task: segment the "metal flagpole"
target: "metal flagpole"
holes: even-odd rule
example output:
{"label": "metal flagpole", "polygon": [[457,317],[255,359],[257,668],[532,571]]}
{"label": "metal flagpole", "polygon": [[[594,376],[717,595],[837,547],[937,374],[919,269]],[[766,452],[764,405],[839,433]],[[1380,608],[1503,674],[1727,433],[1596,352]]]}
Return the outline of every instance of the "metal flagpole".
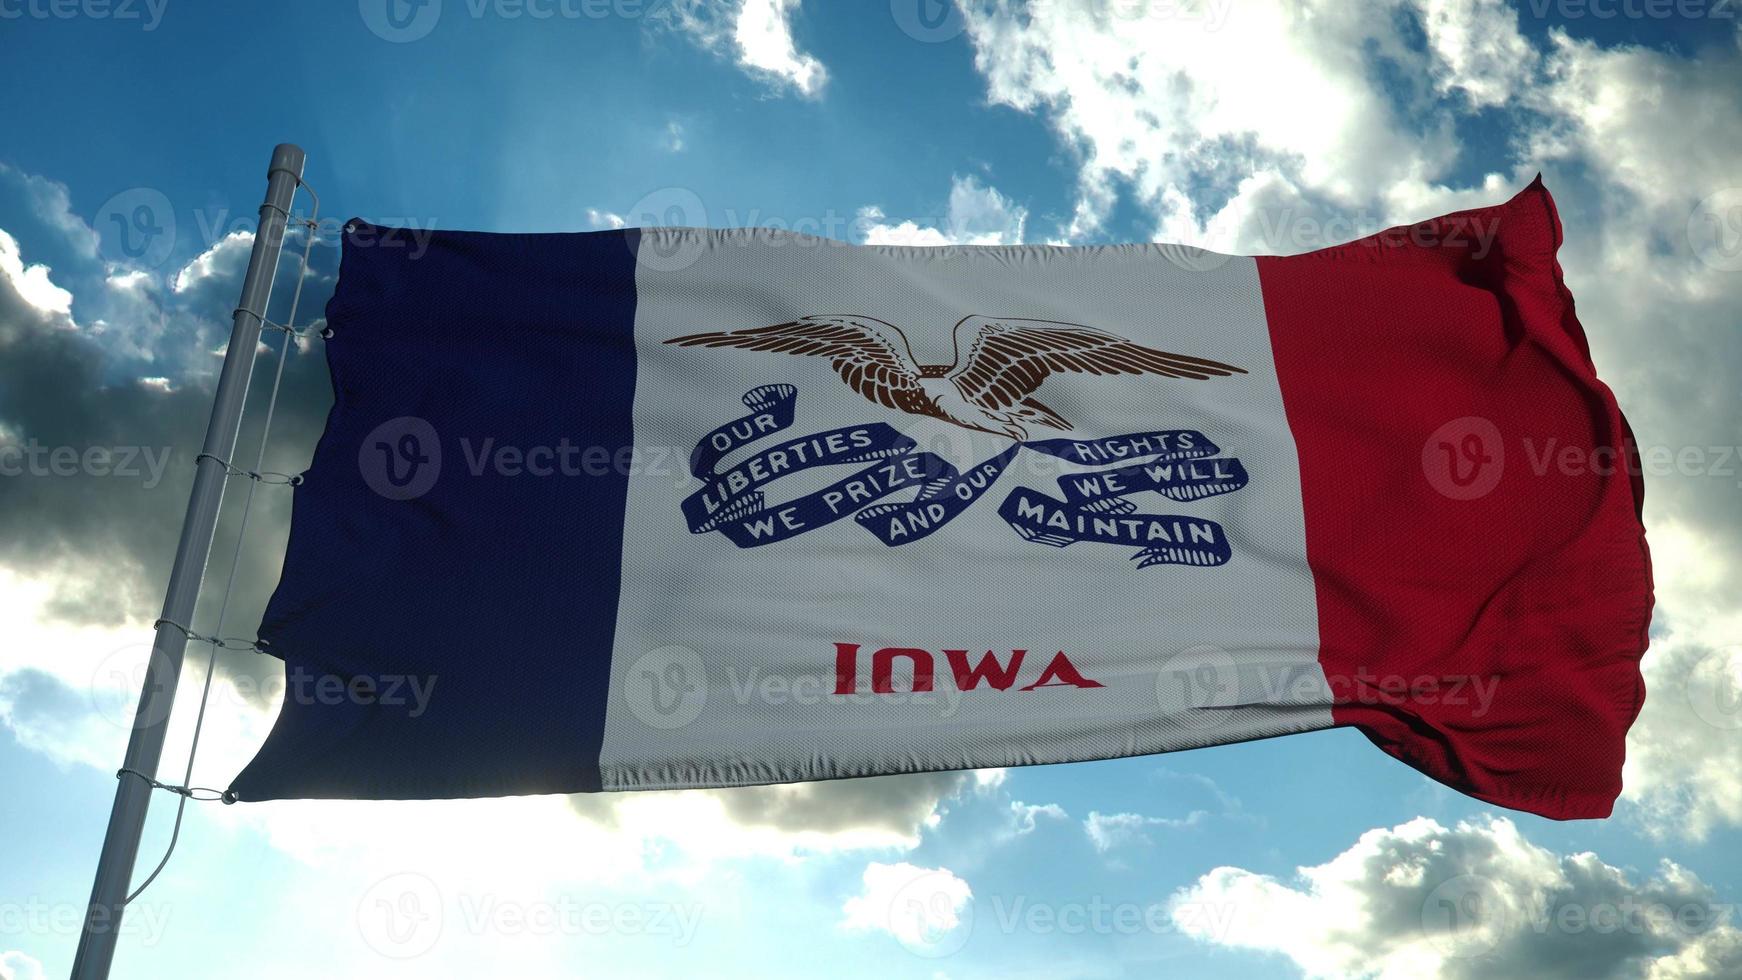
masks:
{"label": "metal flagpole", "polygon": [[281,252],[289,211],[304,169],[305,153],[293,144],[279,144],[273,151],[259,222],[201,455],[197,456],[195,479],[123,766],[72,971],[73,980],[105,980],[108,976],[168,723],[205,568],[208,561],[256,357],[256,351]]}

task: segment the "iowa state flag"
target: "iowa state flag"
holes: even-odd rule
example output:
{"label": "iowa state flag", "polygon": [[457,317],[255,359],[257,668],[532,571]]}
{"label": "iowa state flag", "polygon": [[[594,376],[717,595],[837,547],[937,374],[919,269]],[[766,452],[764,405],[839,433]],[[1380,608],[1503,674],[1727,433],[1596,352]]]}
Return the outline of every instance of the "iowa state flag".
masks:
{"label": "iowa state flag", "polygon": [[1619,791],[1624,735],[1640,707],[1651,584],[1630,435],[1611,393],[1597,378],[1555,257],[1562,229],[1540,182],[1508,201],[1299,257],[1230,258],[1171,246],[866,247],[767,231],[656,229],[541,235],[410,233],[356,222],[348,228],[327,347],[336,401],[296,504],[283,575],[258,636],[287,665],[287,695],[271,737],[231,787],[236,798],[418,798],[718,786],[1113,758],[1354,724],[1384,751],[1472,797],[1557,818],[1607,816]]}

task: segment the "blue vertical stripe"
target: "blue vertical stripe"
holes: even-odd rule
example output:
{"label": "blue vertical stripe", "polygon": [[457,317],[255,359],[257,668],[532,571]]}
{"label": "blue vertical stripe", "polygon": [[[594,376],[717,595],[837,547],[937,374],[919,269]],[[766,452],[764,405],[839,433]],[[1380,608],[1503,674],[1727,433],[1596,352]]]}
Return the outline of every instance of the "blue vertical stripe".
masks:
{"label": "blue vertical stripe", "polygon": [[353,222],[347,229],[338,288],[326,312],[335,403],[305,483],[298,489],[283,576],[265,614],[259,638],[287,666],[286,700],[268,741],[230,788],[239,799],[463,797],[596,790],[615,628],[636,370],[634,335],[637,231],[535,235],[405,231]]}

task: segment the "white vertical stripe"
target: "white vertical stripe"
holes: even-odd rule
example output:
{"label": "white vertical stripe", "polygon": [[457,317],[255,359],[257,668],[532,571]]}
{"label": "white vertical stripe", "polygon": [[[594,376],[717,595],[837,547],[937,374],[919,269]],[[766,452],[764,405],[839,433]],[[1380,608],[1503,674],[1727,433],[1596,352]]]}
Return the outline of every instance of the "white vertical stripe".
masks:
{"label": "white vertical stripe", "polygon": [[[943,768],[994,766],[1145,753],[1330,726],[1332,720],[1320,670],[1314,584],[1306,563],[1298,469],[1273,366],[1255,263],[1245,258],[1191,262],[1157,245],[1081,249],[858,247],[765,233],[649,232],[638,277],[636,423],[638,462],[630,486],[610,704],[601,763],[607,788],[713,785]],[[1082,541],[1061,549],[1021,539],[997,512],[1017,485],[1059,496],[1058,475],[1084,468],[1025,451],[981,500],[931,537],[891,549],[849,519],[763,548],[740,549],[717,533],[691,534],[678,507],[699,485],[683,464],[704,433],[747,412],[740,400],[748,389],[779,382],[797,386],[797,421],[768,443],[854,423],[886,422],[964,468],[1010,447],[1011,440],[879,406],[846,386],[823,357],[666,345],[673,336],[770,325],[813,314],[865,314],[901,327],[921,365],[951,362],[951,326],[970,313],[1082,323],[1158,349],[1232,363],[1248,374],[1204,380],[1056,373],[1035,394],[1072,424],[1071,438],[1100,438],[1147,430],[1197,429],[1246,466],[1252,482],[1234,493],[1179,504],[1148,492],[1129,497],[1144,512],[1209,518],[1225,528],[1234,556],[1223,567],[1136,566],[1130,547]],[[935,692],[833,697],[836,642],[860,643],[860,682],[867,692],[871,653],[883,646],[927,649],[935,660]],[[1017,685],[1028,685],[1060,651],[1100,687],[957,691],[943,650],[1026,654]],[[791,500],[853,471],[835,468],[789,476],[767,487],[771,502]],[[1031,439],[1067,435],[1033,425]],[[907,672],[897,669],[897,691],[907,692]]]}

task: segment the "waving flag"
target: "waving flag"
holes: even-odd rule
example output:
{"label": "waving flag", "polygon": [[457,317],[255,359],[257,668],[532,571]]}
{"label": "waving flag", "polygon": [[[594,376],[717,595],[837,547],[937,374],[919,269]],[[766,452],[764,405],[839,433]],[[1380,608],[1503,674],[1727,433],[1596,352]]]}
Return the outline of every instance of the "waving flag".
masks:
{"label": "waving flag", "polygon": [[1595,372],[1556,259],[1562,228],[1540,182],[1511,200],[1299,257],[1235,258],[1170,246],[873,248],[766,231],[655,229],[552,235],[410,233],[353,222],[328,316],[335,408],[297,498],[285,569],[258,636],[287,666],[287,695],[271,736],[231,788],[236,798],[424,798],[733,785],[1133,756],[1350,724],[1425,774],[1484,800],[1559,818],[1606,816],[1619,790],[1624,736],[1644,697],[1638,668],[1652,603],[1637,470],[1625,421]]}

